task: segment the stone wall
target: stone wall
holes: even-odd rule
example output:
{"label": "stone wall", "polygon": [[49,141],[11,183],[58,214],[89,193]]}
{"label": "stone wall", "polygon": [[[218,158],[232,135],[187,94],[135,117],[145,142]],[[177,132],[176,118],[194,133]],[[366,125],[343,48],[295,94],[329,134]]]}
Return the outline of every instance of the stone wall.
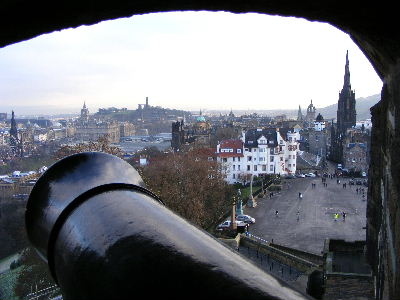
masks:
{"label": "stone wall", "polygon": [[397,236],[400,231],[400,207],[399,203],[400,173],[399,147],[400,143],[399,125],[400,121],[398,112],[400,104],[400,64],[398,64],[385,79],[382,91],[382,100],[371,109],[373,127],[371,141],[371,162],[369,174],[369,185],[367,211],[367,256],[376,277],[377,299],[400,299],[400,262],[399,258],[400,240]]}
{"label": "stone wall", "polygon": [[351,299],[352,300],[370,300],[374,299],[374,292],[373,277],[369,276],[361,275],[327,274],[325,276],[325,292],[322,299],[325,300]]}
{"label": "stone wall", "polygon": [[259,252],[269,255],[273,258],[282,263],[292,267],[304,273],[309,274],[313,271],[321,268],[320,265],[307,260],[271,246],[270,244],[265,244],[244,235],[242,235],[240,241],[240,246],[246,247],[257,248]]}

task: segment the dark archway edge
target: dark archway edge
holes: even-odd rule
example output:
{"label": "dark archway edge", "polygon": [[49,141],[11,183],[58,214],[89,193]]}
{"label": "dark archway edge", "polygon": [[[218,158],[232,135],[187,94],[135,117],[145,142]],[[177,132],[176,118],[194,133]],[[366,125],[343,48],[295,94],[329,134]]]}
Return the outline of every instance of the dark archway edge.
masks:
{"label": "dark archway edge", "polygon": [[336,1],[306,0],[302,1],[294,0],[174,0],[167,1],[159,0],[116,0],[112,1],[98,0],[40,1],[7,0],[2,2],[0,16],[0,47],[27,40],[42,34],[83,25],[91,25],[103,21],[140,14],[173,11],[185,11],[190,10],[227,11],[235,13],[255,12],[275,15],[301,17],[313,21],[326,22],[348,33],[369,59],[382,80],[388,74],[390,67],[400,55],[399,34],[395,13],[396,11],[390,2],[386,1],[378,3],[365,1]]}

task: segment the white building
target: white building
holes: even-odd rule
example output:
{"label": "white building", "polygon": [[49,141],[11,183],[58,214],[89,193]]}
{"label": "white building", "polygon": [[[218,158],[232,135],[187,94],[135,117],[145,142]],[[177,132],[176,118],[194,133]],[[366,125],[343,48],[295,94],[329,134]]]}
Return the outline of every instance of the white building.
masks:
{"label": "white building", "polygon": [[296,171],[296,165],[297,153],[299,150],[298,140],[300,139],[300,134],[293,131],[274,129],[254,129],[242,133],[241,139],[235,140],[226,140],[217,145],[217,153],[218,161],[222,162],[226,169],[226,181],[230,183],[239,182],[244,178],[248,178],[249,175],[260,176],[267,174],[294,174]]}

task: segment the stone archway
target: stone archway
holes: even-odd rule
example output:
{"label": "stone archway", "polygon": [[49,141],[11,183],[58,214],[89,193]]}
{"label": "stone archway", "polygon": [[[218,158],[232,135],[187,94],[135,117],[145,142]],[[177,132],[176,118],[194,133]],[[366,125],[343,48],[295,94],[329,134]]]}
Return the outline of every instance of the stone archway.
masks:
{"label": "stone archway", "polygon": [[[139,1],[125,0],[108,1],[104,0],[92,1],[87,0],[37,1],[26,1],[16,0],[3,3],[0,12],[0,47],[19,42],[46,33],[71,27],[94,24],[100,21],[130,16],[136,14],[182,10],[204,10],[217,11],[222,10],[236,13],[253,12],[300,17],[313,21],[327,22],[349,34],[352,39],[361,49],[370,61],[383,82],[382,101],[372,108],[373,124],[368,208],[367,215],[367,241],[369,258],[377,278],[377,296],[386,294],[392,299],[400,299],[400,255],[400,239],[396,238],[400,231],[400,207],[398,198],[400,183],[400,162],[397,150],[400,144],[400,120],[397,112],[400,108],[400,35],[397,22],[396,10],[389,1],[374,3],[351,1],[328,1],[311,0],[305,1],[289,0],[285,1],[277,0],[262,1],[256,0],[240,0],[236,1],[224,0],[172,0],[168,1],[156,0]],[[387,289],[382,289],[386,283]]]}

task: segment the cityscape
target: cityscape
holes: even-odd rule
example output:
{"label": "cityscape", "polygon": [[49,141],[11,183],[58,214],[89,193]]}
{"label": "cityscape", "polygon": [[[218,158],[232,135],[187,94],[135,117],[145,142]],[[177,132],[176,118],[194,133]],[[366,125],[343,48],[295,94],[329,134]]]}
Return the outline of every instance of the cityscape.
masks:
{"label": "cityscape", "polygon": [[[301,293],[320,299],[337,299],[338,295],[374,299],[373,276],[364,256],[366,216],[366,193],[368,185],[372,123],[368,113],[359,111],[355,91],[351,88],[349,54],[345,53],[344,78],[334,115],[323,115],[325,110],[312,100],[284,113],[280,110],[275,113],[223,111],[188,111],[154,106],[148,96],[134,109],[110,107],[91,112],[89,99],[83,100],[80,112],[73,116],[19,117],[18,111],[0,112],[0,238],[2,246],[0,256],[0,299],[59,299],[61,293],[45,266],[31,249],[24,229],[23,214],[30,194],[37,181],[56,162],[72,154],[89,151],[104,152],[117,156],[139,170],[149,190],[160,198],[168,208],[229,246],[267,273],[284,281]],[[370,107],[379,101],[379,95],[371,95]],[[186,203],[183,194],[194,203]]]}

